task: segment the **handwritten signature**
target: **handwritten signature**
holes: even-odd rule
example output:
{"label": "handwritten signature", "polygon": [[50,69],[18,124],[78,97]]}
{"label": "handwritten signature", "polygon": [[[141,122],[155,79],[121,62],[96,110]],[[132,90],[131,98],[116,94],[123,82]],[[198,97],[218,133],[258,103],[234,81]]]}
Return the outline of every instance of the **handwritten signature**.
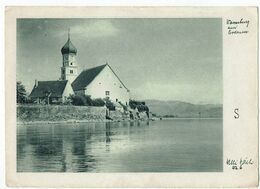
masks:
{"label": "handwritten signature", "polygon": [[233,159],[229,159],[229,157],[226,161],[226,163],[227,165],[233,167],[231,168],[235,170],[242,169],[243,169],[243,166],[248,165],[252,165],[254,163],[252,159],[251,158],[247,158],[247,157],[245,158],[240,158],[239,160]]}

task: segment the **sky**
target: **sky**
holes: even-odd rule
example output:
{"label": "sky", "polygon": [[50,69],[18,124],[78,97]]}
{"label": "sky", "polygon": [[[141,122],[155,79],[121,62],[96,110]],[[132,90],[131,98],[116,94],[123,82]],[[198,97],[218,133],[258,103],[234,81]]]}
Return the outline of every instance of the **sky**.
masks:
{"label": "sky", "polygon": [[130,19],[17,19],[17,66],[16,71],[17,77],[17,81],[21,81],[25,86],[28,93],[30,93],[36,78],[38,81],[47,80],[58,80],[60,77],[62,62],[61,48],[66,43],[68,36],[68,28],[70,28],[70,37],[72,42],[78,51],[77,55],[77,59],[79,67],[79,72],[85,69],[108,63],[131,92],[131,98],[139,100],[144,100],[148,99],[181,101],[199,104],[222,104],[222,20],[218,18],[173,18],[151,19],[134,18]]}

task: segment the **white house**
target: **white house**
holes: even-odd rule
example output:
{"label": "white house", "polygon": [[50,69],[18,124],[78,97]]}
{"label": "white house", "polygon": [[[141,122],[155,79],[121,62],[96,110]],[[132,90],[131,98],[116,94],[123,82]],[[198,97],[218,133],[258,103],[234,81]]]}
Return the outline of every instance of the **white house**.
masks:
{"label": "white house", "polygon": [[101,99],[107,98],[115,102],[120,102],[125,105],[128,105],[129,101],[129,91],[124,84],[115,73],[111,67],[107,64],[105,64],[100,66],[92,68],[82,71],[80,75],[72,82],[72,87],[75,93],[75,94],[80,95],[82,94],[89,95],[93,98],[103,98]]}

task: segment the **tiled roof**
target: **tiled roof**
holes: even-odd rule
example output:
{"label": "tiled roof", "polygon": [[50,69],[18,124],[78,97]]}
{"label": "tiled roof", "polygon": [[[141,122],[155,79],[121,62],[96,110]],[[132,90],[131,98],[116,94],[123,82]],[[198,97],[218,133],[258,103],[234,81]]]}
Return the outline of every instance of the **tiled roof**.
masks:
{"label": "tiled roof", "polygon": [[106,64],[103,65],[89,69],[82,71],[78,77],[73,81],[72,86],[73,90],[76,91],[84,89],[86,86],[90,84],[90,82],[92,82],[95,78],[103,69],[104,67],[105,69]]}
{"label": "tiled roof", "polygon": [[63,80],[61,81],[38,81],[38,86],[34,86],[34,87],[30,95],[30,97],[46,97],[46,94],[51,94],[50,97],[62,97],[64,90],[68,81],[67,80]]}

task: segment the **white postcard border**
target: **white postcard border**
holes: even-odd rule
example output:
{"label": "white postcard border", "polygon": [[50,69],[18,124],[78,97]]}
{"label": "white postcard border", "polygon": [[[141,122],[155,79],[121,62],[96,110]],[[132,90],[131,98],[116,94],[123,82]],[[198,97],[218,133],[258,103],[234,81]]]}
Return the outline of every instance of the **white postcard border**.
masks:
{"label": "white postcard border", "polygon": [[[202,8],[198,7],[7,7],[6,10],[6,71],[6,165],[6,181],[9,186],[34,186],[57,187],[253,187],[258,185],[258,77],[257,54],[258,46],[257,42],[258,36],[258,10],[254,7],[218,7],[220,8],[206,7]],[[209,18],[222,18],[223,28],[223,148],[224,152],[223,161],[223,172],[183,173],[185,172],[163,173],[16,173],[16,100],[15,94],[16,80],[16,18]],[[251,21],[250,22],[247,34],[236,34],[232,35],[228,34],[227,25],[226,21],[229,19],[234,20],[242,19]],[[230,166],[226,164],[226,160],[231,159],[239,159],[242,158],[252,158],[253,165],[244,166],[242,170],[235,170]],[[239,107],[240,115],[240,119],[234,119],[234,109]]]}

